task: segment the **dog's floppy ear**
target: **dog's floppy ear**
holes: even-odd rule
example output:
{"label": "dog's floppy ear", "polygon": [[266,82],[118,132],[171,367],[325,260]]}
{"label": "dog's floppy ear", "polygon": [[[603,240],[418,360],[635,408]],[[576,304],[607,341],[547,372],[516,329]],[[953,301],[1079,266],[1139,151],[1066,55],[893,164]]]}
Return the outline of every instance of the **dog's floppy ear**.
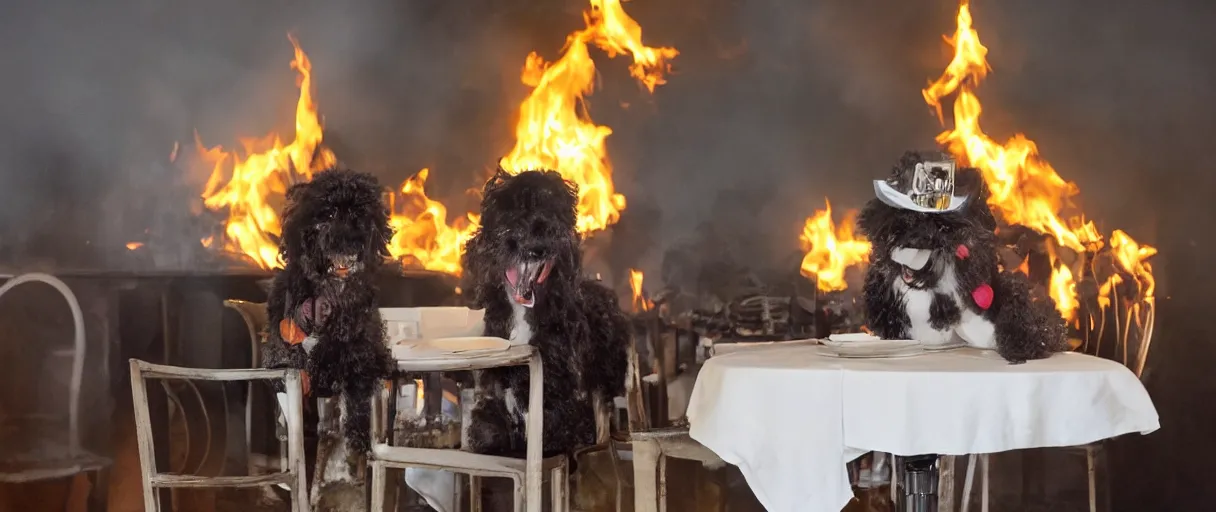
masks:
{"label": "dog's floppy ear", "polygon": [[495,281],[492,276],[493,272],[490,263],[493,259],[493,255],[484,238],[486,236],[484,230],[478,229],[464,245],[461,260],[462,273],[461,286],[470,305],[481,308],[489,295]]}

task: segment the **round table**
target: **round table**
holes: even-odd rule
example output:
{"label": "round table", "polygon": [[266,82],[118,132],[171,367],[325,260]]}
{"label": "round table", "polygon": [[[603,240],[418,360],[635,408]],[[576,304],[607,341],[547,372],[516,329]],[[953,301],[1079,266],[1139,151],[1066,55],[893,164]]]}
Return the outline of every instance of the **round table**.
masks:
{"label": "round table", "polygon": [[700,371],[688,408],[690,436],[718,454],[724,461],[738,466],[760,502],[770,511],[840,511],[853,496],[845,464],[868,451],[880,451],[903,456],[984,454],[1020,449],[1081,445],[1133,432],[1148,433],[1159,428],[1158,415],[1144,387],[1131,371],[1116,362],[1069,352],[1015,366],[1003,361],[995,352],[966,348],[899,358],[847,359],[829,356],[826,348],[809,341],[766,344],[747,344],[709,359]]}

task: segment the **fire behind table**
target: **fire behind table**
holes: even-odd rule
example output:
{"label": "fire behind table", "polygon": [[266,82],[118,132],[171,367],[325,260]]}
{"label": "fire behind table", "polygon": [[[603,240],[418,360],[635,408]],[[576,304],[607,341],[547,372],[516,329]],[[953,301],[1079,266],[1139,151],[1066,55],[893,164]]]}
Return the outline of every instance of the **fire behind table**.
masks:
{"label": "fire behind table", "polygon": [[[119,461],[118,452],[137,448],[123,439],[134,439],[130,408],[130,385],[125,362],[129,358],[190,367],[248,367],[253,363],[248,328],[240,316],[222,305],[227,298],[264,303],[270,272],[254,269],[190,272],[58,270],[52,273],[74,290],[85,317],[86,345],[81,397],[82,447]],[[244,386],[173,383],[148,387],[158,467],[178,472],[207,475],[242,474],[246,469]],[[47,345],[71,339],[71,322],[58,321],[57,313],[66,309],[59,297],[33,286],[13,291],[18,298],[0,309],[0,328],[14,338]],[[458,301],[455,278],[441,274],[389,268],[380,279],[382,307],[408,307],[449,305]],[[28,364],[6,365],[9,387],[38,388],[42,365],[33,360]],[[114,468],[132,474],[112,475],[111,482],[139,480],[137,468]]]}

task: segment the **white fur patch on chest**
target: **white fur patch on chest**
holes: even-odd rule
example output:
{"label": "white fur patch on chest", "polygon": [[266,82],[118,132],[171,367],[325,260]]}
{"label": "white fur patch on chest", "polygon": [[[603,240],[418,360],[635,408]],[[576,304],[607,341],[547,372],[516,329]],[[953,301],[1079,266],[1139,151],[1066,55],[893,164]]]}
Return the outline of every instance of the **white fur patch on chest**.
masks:
{"label": "white fur patch on chest", "polygon": [[[512,308],[512,312],[509,339],[513,345],[529,344],[533,335],[532,328],[527,318],[529,309],[518,303],[508,294],[508,299]],[[505,404],[509,414],[515,422],[522,424],[528,409],[513,388],[505,391]]]}
{"label": "white fur patch on chest", "polygon": [[[894,280],[894,293],[902,301],[905,311],[909,318],[909,337],[926,345],[945,345],[961,341],[978,348],[995,349],[995,328],[991,322],[971,310],[960,298],[958,291],[958,283],[953,262],[944,262],[945,267],[935,286],[927,289],[913,289],[898,276]],[[931,305],[936,294],[941,294],[953,301],[962,315],[959,324],[940,329],[933,328],[931,321]]]}
{"label": "white fur patch on chest", "polygon": [[512,309],[512,314],[509,338],[513,345],[517,345],[528,344],[532,337],[532,330],[527,318],[527,314],[529,309],[509,298]]}

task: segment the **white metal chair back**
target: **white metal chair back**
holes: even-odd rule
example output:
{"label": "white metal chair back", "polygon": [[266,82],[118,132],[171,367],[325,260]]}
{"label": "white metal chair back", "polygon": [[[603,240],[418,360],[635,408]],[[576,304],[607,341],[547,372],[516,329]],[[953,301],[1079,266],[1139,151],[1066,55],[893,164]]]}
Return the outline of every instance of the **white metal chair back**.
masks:
{"label": "white metal chair back", "polygon": [[[309,512],[304,455],[303,411],[301,374],[298,370],[280,369],[206,369],[186,368],[152,364],[131,358],[130,367],[133,401],[142,474],[145,508],[146,512],[160,512],[158,490],[164,488],[198,488],[253,487],[283,484],[291,490],[291,512]],[[145,379],[171,379],[221,381],[281,380],[285,383],[288,410],[284,411],[288,422],[287,467],[285,471],[263,475],[209,477],[205,476],[159,473],[156,469],[152,430]]]}
{"label": "white metal chair back", "polygon": [[64,297],[72,313],[74,332],[74,343],[71,355],[72,359],[68,409],[68,437],[66,441],[71,457],[80,453],[79,425],[79,402],[86,346],[84,321],[80,306],[74,294],[66,284],[57,278],[48,274],[38,273],[29,273],[14,277],[0,286],[0,296],[22,284],[32,282],[40,282],[48,284],[54,288]]}

